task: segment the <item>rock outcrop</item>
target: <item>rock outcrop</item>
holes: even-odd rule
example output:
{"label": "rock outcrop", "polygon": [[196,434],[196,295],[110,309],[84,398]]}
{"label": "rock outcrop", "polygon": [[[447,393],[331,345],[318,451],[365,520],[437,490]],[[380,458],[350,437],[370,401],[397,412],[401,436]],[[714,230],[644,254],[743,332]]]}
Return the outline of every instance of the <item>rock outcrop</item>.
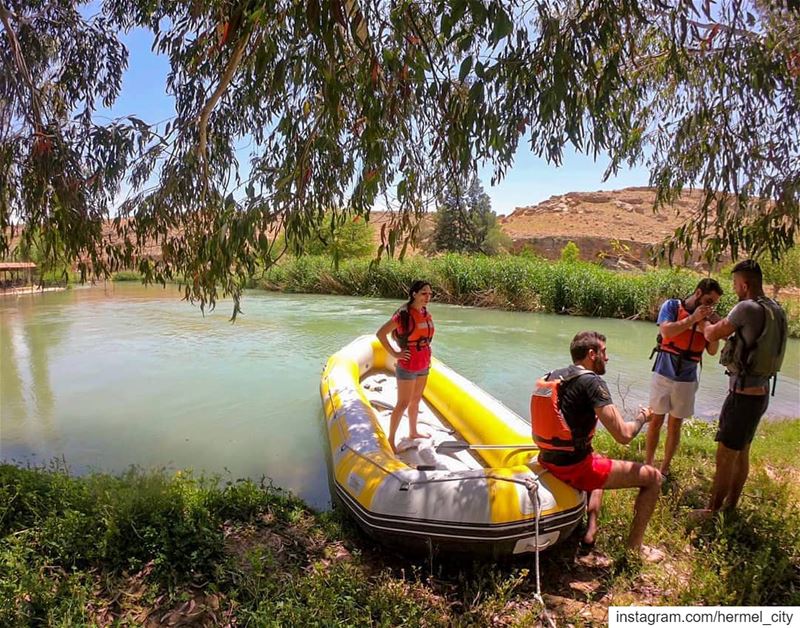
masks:
{"label": "rock outcrop", "polygon": [[[688,190],[670,207],[654,212],[655,189],[646,187],[632,187],[614,191],[574,192],[552,197],[536,205],[516,208],[510,215],[498,218],[502,229],[512,239],[515,252],[527,247],[547,259],[557,259],[567,242],[572,241],[580,248],[580,258],[616,267],[636,266],[641,267],[649,264],[654,246],[672,234],[678,227],[691,218],[702,202],[703,195],[700,191]],[[696,256],[690,263],[697,263]]]}

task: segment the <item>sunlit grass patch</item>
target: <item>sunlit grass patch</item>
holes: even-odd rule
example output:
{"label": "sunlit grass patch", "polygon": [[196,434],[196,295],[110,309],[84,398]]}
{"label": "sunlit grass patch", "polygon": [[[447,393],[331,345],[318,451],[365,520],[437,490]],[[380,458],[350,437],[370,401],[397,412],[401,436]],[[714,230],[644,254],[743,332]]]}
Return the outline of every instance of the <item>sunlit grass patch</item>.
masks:
{"label": "sunlit grass patch", "polygon": [[[763,481],[756,475],[745,489],[746,494],[737,513],[722,513],[691,532],[691,538],[695,553],[690,589],[683,591],[680,599],[683,604],[700,596],[710,604],[731,605],[769,605],[796,604],[800,598],[800,537],[798,530],[800,515],[796,501],[789,499],[787,487]],[[764,490],[768,491],[771,503],[766,503],[757,496]]]}
{"label": "sunlit grass patch", "polygon": [[787,419],[788,420],[763,420],[760,424],[751,448],[751,460],[773,467],[792,467],[796,470],[798,463],[798,443],[800,443],[800,421]]}
{"label": "sunlit grass patch", "polygon": [[[800,597],[800,502],[797,490],[796,442],[800,421],[766,421],[760,426],[752,447],[750,475],[737,512],[722,514],[700,525],[693,523],[689,514],[692,509],[706,507],[713,477],[717,444],[713,439],[717,425],[688,420],[683,427],[681,445],[671,467],[671,475],[646,533],[645,542],[657,545],[668,552],[668,559],[660,565],[642,567],[635,577],[643,578],[660,592],[657,604],[694,604],[698,602],[721,605],[796,604]],[[618,560],[624,555],[624,544],[631,519],[636,489],[607,492],[604,501],[598,545]],[[599,450],[615,457],[631,458],[629,449],[613,443],[607,433],[596,438]],[[624,570],[615,575],[614,588],[632,588],[622,601],[643,598],[640,584],[625,581],[631,574]]]}
{"label": "sunlit grass patch", "polygon": [[434,596],[419,582],[406,582],[385,571],[368,579],[358,564],[348,561],[329,563],[315,562],[309,569],[278,573],[263,573],[259,586],[250,588],[253,603],[242,609],[240,616],[244,621],[262,625],[311,626],[361,625],[388,626],[409,625],[448,626],[446,605]]}

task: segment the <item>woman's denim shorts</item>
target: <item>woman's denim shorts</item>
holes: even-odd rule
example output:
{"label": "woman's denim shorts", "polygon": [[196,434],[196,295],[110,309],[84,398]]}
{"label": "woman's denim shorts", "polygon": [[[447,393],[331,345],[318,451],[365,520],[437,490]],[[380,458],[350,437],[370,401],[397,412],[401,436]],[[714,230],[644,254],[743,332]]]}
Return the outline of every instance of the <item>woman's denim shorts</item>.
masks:
{"label": "woman's denim shorts", "polygon": [[420,370],[415,370],[413,371],[405,369],[397,364],[396,367],[396,375],[397,379],[406,380],[414,380],[420,377],[426,376],[429,374],[430,366]]}

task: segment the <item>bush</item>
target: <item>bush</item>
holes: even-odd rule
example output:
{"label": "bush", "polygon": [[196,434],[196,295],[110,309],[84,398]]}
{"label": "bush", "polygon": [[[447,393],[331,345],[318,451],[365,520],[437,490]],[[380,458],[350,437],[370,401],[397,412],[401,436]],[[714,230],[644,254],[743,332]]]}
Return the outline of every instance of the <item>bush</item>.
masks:
{"label": "bush", "polygon": [[579,248],[573,241],[569,241],[563,248],[560,255],[560,260],[563,262],[575,262],[579,261],[580,257],[580,252]]}
{"label": "bush", "polygon": [[762,269],[765,284],[769,284],[773,286],[773,296],[777,296],[780,289],[790,286],[796,287],[800,287],[800,249],[795,246],[784,253],[782,258],[778,261],[773,261],[769,254],[760,257],[758,261]]}
{"label": "bush", "polygon": [[[368,223],[357,216],[353,218],[328,212],[323,218],[316,236],[306,242],[300,247],[289,244],[288,251],[297,257],[308,255],[314,256],[327,255],[337,261],[368,256],[376,250],[372,230]],[[273,247],[278,252],[284,248],[285,235],[281,234]]]}
{"label": "bush", "polygon": [[116,282],[123,282],[142,281],[143,275],[137,271],[126,270],[116,272],[112,276],[112,280]]}
{"label": "bush", "polygon": [[203,572],[219,554],[222,546],[220,508],[212,509],[210,496],[215,490],[215,482],[182,475],[170,479],[158,473],[144,474],[134,470],[120,477],[93,475],[80,480],[71,478],[60,471],[34,473],[3,464],[0,468],[1,495],[6,506],[1,520],[3,537],[25,529],[29,544],[46,562],[66,569],[100,563],[110,570],[140,570],[146,562],[153,561],[157,575],[170,580],[176,573],[194,571]]}
{"label": "bush", "polygon": [[486,236],[483,242],[483,250],[488,255],[497,255],[509,252],[512,248],[513,240],[504,232],[499,224],[495,223],[490,226]]}

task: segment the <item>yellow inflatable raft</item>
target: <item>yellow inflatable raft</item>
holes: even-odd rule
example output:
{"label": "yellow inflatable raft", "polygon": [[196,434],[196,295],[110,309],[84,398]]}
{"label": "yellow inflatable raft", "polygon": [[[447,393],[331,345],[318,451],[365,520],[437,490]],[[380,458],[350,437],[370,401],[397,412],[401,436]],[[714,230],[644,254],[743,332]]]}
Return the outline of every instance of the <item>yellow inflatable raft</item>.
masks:
{"label": "yellow inflatable raft", "polygon": [[419,415],[419,430],[430,433],[431,438],[408,440],[408,418],[402,419],[398,433],[398,455],[393,454],[387,439],[389,419],[396,397],[393,356],[389,356],[374,336],[362,336],[329,358],[322,375],[321,391],[330,449],[331,484],[334,497],[352,514],[363,529],[382,542],[408,549],[438,549],[476,553],[498,557],[544,549],[568,537],[579,523],[584,511],[584,496],[547,473],[536,463],[529,425],[506,406],[434,358]]}

